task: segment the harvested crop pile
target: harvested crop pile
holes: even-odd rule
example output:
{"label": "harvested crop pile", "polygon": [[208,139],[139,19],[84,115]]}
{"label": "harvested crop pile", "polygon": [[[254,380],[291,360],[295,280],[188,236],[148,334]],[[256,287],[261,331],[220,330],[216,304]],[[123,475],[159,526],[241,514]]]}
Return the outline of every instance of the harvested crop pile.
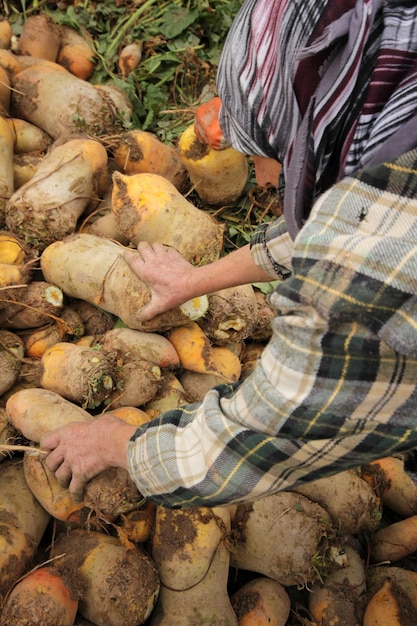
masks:
{"label": "harvested crop pile", "polygon": [[142,323],[136,317],[151,295],[124,260],[126,251],[133,254],[138,241],[160,242],[180,250],[192,264],[206,264],[246,242],[255,226],[276,216],[275,193],[255,186],[249,159],[227,148],[221,153],[202,147],[190,129],[197,105],[213,96],[217,54],[240,0],[221,0],[208,8],[205,2],[80,2],[43,0],[33,3],[6,2],[0,28],[0,626],[88,626],[407,626],[417,623],[415,558],[417,518],[417,486],[404,457],[390,458],[261,499],[232,506],[169,510],[146,501],[126,472],[111,468],[89,482],[82,502],[76,502],[45,465],[39,443],[44,433],[70,421],[91,421],[107,410],[137,427],[165,412],[198,400],[215,385],[240,381],[250,373],[271,335],[272,310],[266,294],[274,285],[251,285],[215,292]]}

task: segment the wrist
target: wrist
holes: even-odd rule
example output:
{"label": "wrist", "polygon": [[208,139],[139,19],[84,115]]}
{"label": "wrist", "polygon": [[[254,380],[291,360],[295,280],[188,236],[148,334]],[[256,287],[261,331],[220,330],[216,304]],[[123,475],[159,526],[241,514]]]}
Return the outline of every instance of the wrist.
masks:
{"label": "wrist", "polygon": [[101,459],[104,464],[109,467],[119,467],[127,469],[127,446],[130,439],[136,431],[136,427],[129,424],[111,414],[104,414],[96,420],[98,430],[97,435],[98,452]]}

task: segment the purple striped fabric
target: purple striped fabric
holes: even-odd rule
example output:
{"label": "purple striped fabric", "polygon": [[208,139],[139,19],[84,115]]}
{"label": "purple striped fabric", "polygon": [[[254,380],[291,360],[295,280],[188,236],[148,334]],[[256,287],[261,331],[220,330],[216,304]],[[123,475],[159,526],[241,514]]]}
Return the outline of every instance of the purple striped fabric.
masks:
{"label": "purple striped fabric", "polygon": [[284,192],[283,205],[288,231],[294,237],[307,218],[314,200],[337,181],[362,169],[395,157],[417,146],[417,3],[374,0],[246,0],[232,25],[225,44],[218,71],[218,91],[223,103],[219,119],[225,136],[234,147],[247,154],[258,154],[275,158],[283,163]]}

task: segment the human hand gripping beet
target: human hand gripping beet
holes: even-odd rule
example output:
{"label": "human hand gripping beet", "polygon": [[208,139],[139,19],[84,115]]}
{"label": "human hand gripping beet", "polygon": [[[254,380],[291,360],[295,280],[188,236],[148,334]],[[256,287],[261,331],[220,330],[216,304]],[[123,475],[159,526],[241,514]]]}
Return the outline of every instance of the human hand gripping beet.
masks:
{"label": "human hand gripping beet", "polygon": [[270,276],[254,263],[248,244],[211,263],[204,266],[193,266],[174,248],[157,242],[152,244],[144,241],[138,243],[138,251],[128,250],[124,253],[124,258],[132,270],[148,287],[151,293],[151,300],[142,310],[139,317],[143,321],[147,321],[159,314],[183,304],[189,300],[226,288],[249,283],[271,280]]}
{"label": "human hand gripping beet", "polygon": [[127,443],[137,428],[109,414],[104,414],[91,422],[72,422],[43,436],[40,442],[40,448],[47,453],[45,461],[48,468],[55,473],[58,482],[63,486],[68,488],[74,500],[78,501],[82,500],[85,486],[91,479],[110,467],[121,467],[127,470]]}
{"label": "human hand gripping beet", "polygon": [[133,271],[148,287],[151,293],[151,302],[143,308],[140,315],[142,321],[150,320],[157,315],[182,304],[197,295],[192,293],[189,285],[193,266],[174,248],[157,242],[152,244],[143,241],[138,243],[137,252],[128,250],[124,254],[124,258]]}

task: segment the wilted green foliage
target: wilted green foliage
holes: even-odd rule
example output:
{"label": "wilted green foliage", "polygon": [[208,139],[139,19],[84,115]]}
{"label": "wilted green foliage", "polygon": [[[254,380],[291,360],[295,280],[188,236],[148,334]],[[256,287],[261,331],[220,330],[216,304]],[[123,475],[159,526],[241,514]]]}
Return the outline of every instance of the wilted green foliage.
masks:
{"label": "wilted green foliage", "polygon": [[[203,100],[214,94],[216,73],[221,52],[228,30],[243,0],[57,0],[4,0],[5,13],[12,25],[14,33],[18,36],[28,16],[45,12],[58,23],[75,28],[89,40],[97,58],[96,70],[90,80],[94,84],[114,84],[126,93],[133,106],[132,127],[155,132],[163,142],[175,144],[180,134],[193,121],[195,109]],[[247,243],[253,230],[263,221],[271,219],[276,209],[276,193],[257,189],[252,173],[245,191],[236,206],[228,206],[215,210],[205,207],[226,222],[225,243],[226,251]],[[124,78],[118,67],[118,58],[123,47],[134,42],[142,42],[142,59],[134,71]],[[199,198],[191,193],[190,200],[199,206]]]}
{"label": "wilted green foliage", "polygon": [[[114,0],[98,1],[80,0],[73,3],[42,0],[29,2],[24,0],[5,0],[5,11],[12,24],[14,32],[18,35],[27,16],[44,11],[57,22],[69,26],[89,35],[98,60],[91,82],[102,84],[113,83],[127,94],[134,107],[133,125],[158,133],[161,139],[170,141],[178,134],[193,115],[193,109],[200,101],[203,89],[214,84],[218,61],[225,38],[234,16],[243,0],[189,0],[161,0],[127,1]],[[143,49],[142,59],[135,72],[123,79],[117,65],[120,51],[127,45],[137,41],[141,42]]]}

